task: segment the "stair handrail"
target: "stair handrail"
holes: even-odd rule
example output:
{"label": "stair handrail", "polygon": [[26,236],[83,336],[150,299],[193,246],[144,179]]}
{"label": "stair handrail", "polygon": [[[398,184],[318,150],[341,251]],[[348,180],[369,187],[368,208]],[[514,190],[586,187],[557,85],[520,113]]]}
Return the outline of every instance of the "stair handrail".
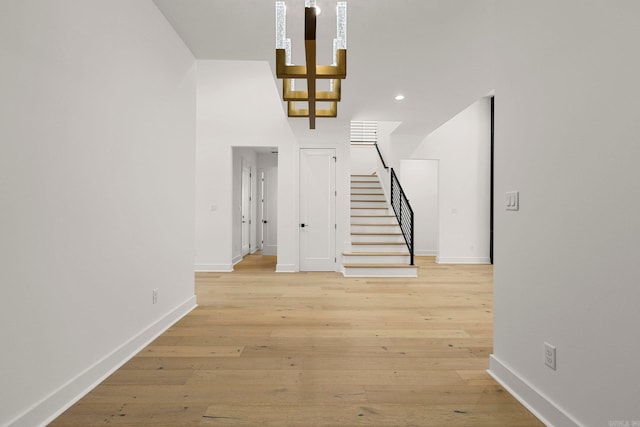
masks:
{"label": "stair handrail", "polygon": [[376,149],[383,166],[387,171],[389,168],[386,164],[386,162],[385,162],[381,152],[378,146],[377,142],[375,143],[374,144]]}

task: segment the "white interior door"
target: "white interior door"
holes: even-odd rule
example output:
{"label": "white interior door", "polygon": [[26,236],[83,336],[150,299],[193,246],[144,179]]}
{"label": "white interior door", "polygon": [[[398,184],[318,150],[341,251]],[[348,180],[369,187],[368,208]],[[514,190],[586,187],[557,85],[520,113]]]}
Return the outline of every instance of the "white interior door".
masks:
{"label": "white interior door", "polygon": [[264,172],[263,181],[263,192],[262,196],[263,206],[262,226],[263,234],[263,255],[273,256],[277,255],[277,167],[267,167]]}
{"label": "white interior door", "polygon": [[335,245],[335,149],[300,149],[300,271],[335,271],[336,264]]}
{"label": "white interior door", "polygon": [[241,230],[242,240],[241,247],[243,256],[249,253],[251,249],[250,244],[251,204],[251,168],[243,166],[242,173],[242,182],[241,211],[242,219]]}

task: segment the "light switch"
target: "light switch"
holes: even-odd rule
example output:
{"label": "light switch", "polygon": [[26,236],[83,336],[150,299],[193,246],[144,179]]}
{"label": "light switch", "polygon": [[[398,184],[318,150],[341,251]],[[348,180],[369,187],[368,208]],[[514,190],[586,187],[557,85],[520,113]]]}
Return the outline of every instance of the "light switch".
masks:
{"label": "light switch", "polygon": [[514,191],[510,192],[506,192],[505,195],[505,209],[507,210],[514,211],[518,211],[519,209],[519,192],[517,191]]}

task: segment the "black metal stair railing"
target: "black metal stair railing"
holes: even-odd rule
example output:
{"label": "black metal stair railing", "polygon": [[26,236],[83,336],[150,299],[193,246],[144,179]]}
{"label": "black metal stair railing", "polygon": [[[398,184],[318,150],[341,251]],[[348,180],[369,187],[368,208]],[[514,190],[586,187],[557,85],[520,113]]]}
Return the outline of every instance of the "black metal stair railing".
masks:
{"label": "black metal stair railing", "polygon": [[391,204],[401,228],[404,238],[410,253],[410,264],[414,266],[414,214],[409,202],[392,167],[391,169]]}
{"label": "black metal stair railing", "polygon": [[385,169],[390,169],[391,180],[390,191],[390,198],[392,206],[406,243],[410,254],[410,264],[414,266],[414,214],[407,197],[393,169],[388,167],[376,142],[375,146],[382,164]]}

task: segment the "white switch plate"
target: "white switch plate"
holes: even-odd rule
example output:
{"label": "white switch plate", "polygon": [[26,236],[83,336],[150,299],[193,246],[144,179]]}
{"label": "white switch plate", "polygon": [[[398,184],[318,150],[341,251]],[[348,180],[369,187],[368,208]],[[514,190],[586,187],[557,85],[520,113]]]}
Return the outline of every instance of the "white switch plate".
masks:
{"label": "white switch plate", "polygon": [[505,192],[505,209],[507,210],[514,211],[518,211],[519,209],[519,192],[517,191],[513,191],[509,192]]}

